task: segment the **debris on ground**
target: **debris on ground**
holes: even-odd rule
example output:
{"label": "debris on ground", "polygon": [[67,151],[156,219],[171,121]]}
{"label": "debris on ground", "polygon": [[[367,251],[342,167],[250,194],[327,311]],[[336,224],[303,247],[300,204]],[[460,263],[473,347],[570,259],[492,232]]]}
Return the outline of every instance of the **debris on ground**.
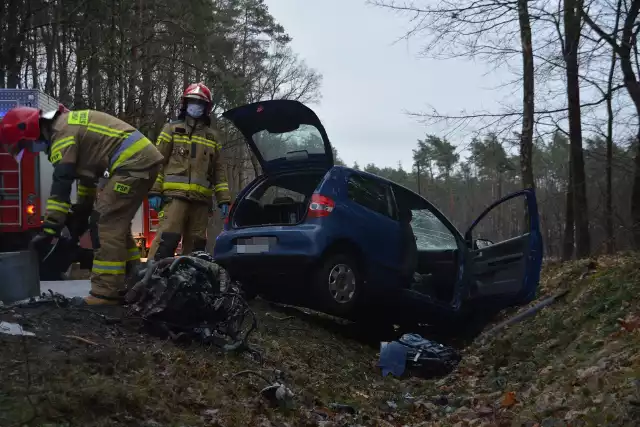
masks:
{"label": "debris on ground", "polygon": [[31,332],[25,331],[22,326],[16,323],[11,323],[2,321],[0,324],[0,333],[9,335],[30,336],[35,336],[35,334]]}
{"label": "debris on ground", "polygon": [[388,343],[382,341],[378,366],[382,369],[382,377],[387,376],[389,373],[397,377],[401,377],[407,368],[413,374],[426,378],[445,375],[451,372],[460,361],[460,355],[454,348],[425,339],[417,334],[404,334],[399,340]]}
{"label": "debris on ground", "polygon": [[[197,340],[218,345],[226,351],[246,350],[248,336],[257,327],[255,315],[242,296],[239,284],[230,280],[225,270],[213,261],[212,256],[205,252],[196,252],[190,255],[164,259],[148,266],[141,280],[127,292],[125,299],[129,305],[128,316],[139,317],[143,319],[148,330],[164,337],[168,336],[175,340]],[[249,325],[244,324],[249,319]]]}
{"label": "debris on ground", "polygon": [[[146,333],[145,320],[132,318],[122,307],[79,308],[52,303],[0,308],[0,321],[18,324],[37,335],[33,338],[0,334],[0,425],[167,426],[420,426],[590,426],[640,426],[640,330],[637,319],[640,314],[640,255],[629,254],[599,258],[597,262],[581,261],[545,265],[539,295],[530,307],[566,289],[568,294],[524,321],[506,326],[489,340],[478,340],[462,348],[438,337],[437,341],[457,349],[463,357],[450,375],[436,379],[381,377],[378,366],[380,341],[393,341],[376,337],[370,325],[350,326],[331,322],[323,315],[296,313],[256,298],[250,305],[259,322],[249,342],[265,356],[259,363],[247,353],[231,354],[221,348],[159,339]],[[529,307],[508,311],[495,318],[495,326]],[[426,339],[432,338],[424,330],[413,330]],[[261,375],[243,374],[233,374],[249,370]]]}

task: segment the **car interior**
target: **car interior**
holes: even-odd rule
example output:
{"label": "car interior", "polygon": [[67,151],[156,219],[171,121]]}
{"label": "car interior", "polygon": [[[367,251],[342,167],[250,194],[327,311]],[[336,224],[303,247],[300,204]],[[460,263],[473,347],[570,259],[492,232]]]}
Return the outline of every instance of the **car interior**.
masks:
{"label": "car interior", "polygon": [[[402,270],[402,276],[407,278],[408,287],[415,291],[425,294],[447,303],[452,300],[458,273],[458,265],[459,251],[456,245],[453,233],[446,229],[444,223],[437,218],[431,211],[430,207],[422,199],[406,189],[394,186],[394,193],[400,214],[401,229],[403,234],[402,245],[404,263]],[[414,273],[420,275],[416,277]]]}
{"label": "car interior", "polygon": [[325,172],[308,172],[302,173],[297,173],[277,175],[266,179],[253,188],[238,204],[233,216],[233,223],[235,227],[265,226],[272,225],[292,225],[301,222],[305,217],[310,197],[324,176]]}

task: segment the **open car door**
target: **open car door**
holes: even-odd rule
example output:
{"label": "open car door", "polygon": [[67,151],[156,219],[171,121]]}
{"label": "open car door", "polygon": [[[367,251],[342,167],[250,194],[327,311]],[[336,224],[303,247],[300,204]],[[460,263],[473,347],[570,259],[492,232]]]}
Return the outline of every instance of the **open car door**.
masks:
{"label": "open car door", "polygon": [[320,120],[312,110],[300,102],[292,100],[269,100],[236,107],[224,112],[222,116],[231,121],[238,130],[242,133],[261,166],[265,174],[312,167],[319,167],[329,169],[334,165],[333,150],[326,132]]}
{"label": "open car door", "polygon": [[[493,308],[501,309],[509,306],[522,305],[532,301],[535,297],[540,278],[543,248],[536,197],[534,189],[525,189],[509,195],[497,201],[488,207],[472,224],[464,236],[468,246],[467,258],[465,262],[469,289],[468,297],[474,303],[485,303]],[[476,227],[488,213],[500,205],[508,201],[520,197],[524,198],[523,204],[526,208],[527,226],[524,234],[496,243],[483,239],[479,239],[473,234]]]}

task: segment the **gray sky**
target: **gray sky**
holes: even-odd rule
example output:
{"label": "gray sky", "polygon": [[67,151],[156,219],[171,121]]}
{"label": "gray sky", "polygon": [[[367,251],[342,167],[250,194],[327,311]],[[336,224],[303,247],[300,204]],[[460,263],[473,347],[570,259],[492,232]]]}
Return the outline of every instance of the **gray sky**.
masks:
{"label": "gray sky", "polygon": [[[323,75],[322,98],[320,104],[310,106],[319,116],[340,156],[350,166],[355,160],[362,166],[371,163],[381,166],[396,166],[400,160],[405,170],[410,170],[412,162],[412,149],[416,147],[416,141],[427,133],[442,134],[442,130],[434,127],[429,128],[406,115],[404,111],[426,111],[431,104],[441,112],[457,113],[462,110],[498,109],[497,102],[512,91],[492,89],[508,78],[507,72],[485,75],[488,70],[485,65],[463,60],[440,61],[418,58],[416,54],[420,47],[419,39],[394,43],[408,28],[407,20],[386,10],[367,5],[365,0],[265,0],[272,14],[293,38],[292,47],[307,63]],[[463,149],[470,141],[451,138],[451,142]]]}

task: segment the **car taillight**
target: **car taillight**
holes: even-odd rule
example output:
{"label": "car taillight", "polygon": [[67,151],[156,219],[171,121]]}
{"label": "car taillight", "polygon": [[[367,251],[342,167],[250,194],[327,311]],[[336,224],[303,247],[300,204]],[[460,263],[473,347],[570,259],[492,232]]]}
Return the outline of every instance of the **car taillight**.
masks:
{"label": "car taillight", "polygon": [[329,215],[333,210],[335,206],[335,202],[330,198],[322,195],[316,194],[312,194],[311,200],[308,211],[308,217],[312,218],[325,217]]}
{"label": "car taillight", "polygon": [[228,214],[227,215],[224,219],[224,225],[228,225],[229,221],[230,214],[233,206],[233,204],[232,202],[229,206]]}

